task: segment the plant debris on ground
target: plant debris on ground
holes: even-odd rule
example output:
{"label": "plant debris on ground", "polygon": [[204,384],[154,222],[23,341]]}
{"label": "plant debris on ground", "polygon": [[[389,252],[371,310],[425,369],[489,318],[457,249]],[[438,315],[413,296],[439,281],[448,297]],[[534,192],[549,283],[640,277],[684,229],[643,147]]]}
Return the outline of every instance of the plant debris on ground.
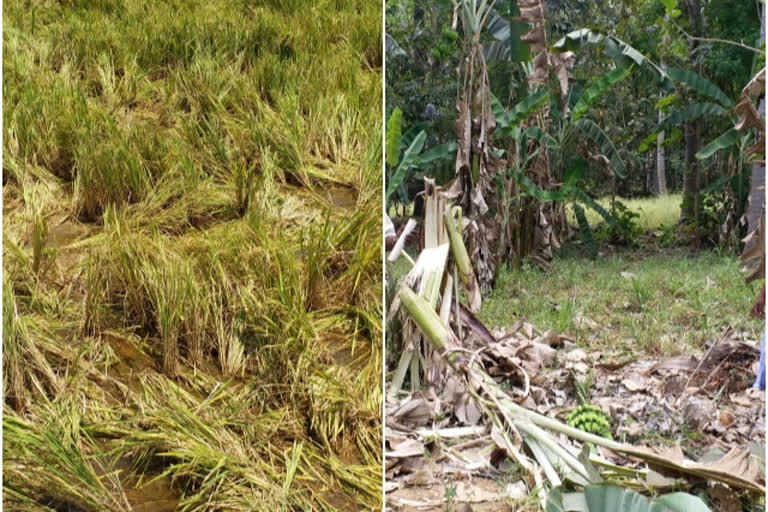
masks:
{"label": "plant debris on ground", "polygon": [[[609,421],[611,438],[638,445],[680,447],[688,458],[704,462],[717,461],[735,447],[747,447],[754,457],[756,466],[764,467],[765,410],[763,392],[750,388],[755,376],[758,351],[752,344],[743,342],[730,330],[719,340],[714,340],[704,357],[682,356],[660,361],[616,361],[599,351],[585,352],[566,337],[548,331],[542,332],[528,322],[521,321],[509,331],[493,330],[494,343],[490,345],[473,335],[461,345],[477,355],[483,366],[512,397],[526,408],[565,422],[570,413],[578,413],[586,391],[589,401]],[[520,468],[504,454],[494,433],[495,426],[459,382],[450,378],[441,390],[432,388],[396,398],[387,398],[387,501],[392,510],[443,510],[446,498],[439,489],[455,488],[454,503],[468,503],[480,510],[538,510],[538,504],[528,494]],[[499,366],[499,354],[503,354],[521,370],[513,373]],[[627,464],[627,458],[606,450],[608,459],[619,465]],[[658,479],[657,493],[682,483]],[[724,492],[716,486],[713,492]]]}
{"label": "plant debris on ground", "polygon": [[[618,483],[622,488],[667,495],[669,500],[701,496],[712,510],[758,510],[764,506],[765,430],[764,392],[753,389],[759,353],[753,322],[738,322],[738,329],[723,325],[694,326],[698,333],[692,338],[677,338],[677,350],[669,350],[670,345],[625,343],[607,338],[620,336],[624,329],[609,322],[599,324],[576,310],[570,312],[581,320],[578,339],[556,329],[542,330],[511,308],[495,304],[510,292],[501,284],[477,313],[483,319],[485,307],[507,310],[506,325],[488,330],[465,309],[457,316],[454,302],[446,339],[461,335],[443,348],[430,340],[442,330],[413,316],[420,328],[415,331],[398,298],[412,287],[429,297],[430,268],[439,269],[429,248],[420,254],[412,271],[404,276],[399,272],[399,293],[388,316],[392,326],[401,325],[390,342],[401,349],[422,336],[420,358],[426,381],[401,392],[396,386],[398,373],[391,360],[386,407],[385,450],[387,509],[397,510],[539,510],[543,503],[541,482],[545,475],[554,488],[547,493],[548,507],[563,499],[555,482],[580,482],[589,494],[607,482]],[[587,444],[544,419],[529,420],[540,427],[556,429],[556,442],[588,469],[587,477],[569,473],[569,465],[546,467],[548,445],[533,438],[524,410],[608,439],[605,447],[584,451]],[[727,274],[742,288],[731,293],[749,296],[735,262],[712,274],[727,289]],[[531,269],[510,279],[502,273],[502,282],[522,287],[554,276]],[[617,261],[609,264],[619,283],[639,277],[615,268]],[[579,272],[566,266],[567,289],[575,289]],[[643,259],[631,262],[633,273],[654,272]],[[526,295],[535,302],[539,294],[531,287]],[[582,295],[592,294],[594,284],[582,287]],[[657,319],[660,328],[670,323],[666,315]],[[676,497],[671,492],[682,489],[691,494]],[[750,306],[746,298],[742,314],[746,318]],[[652,278],[643,276],[654,296]],[[542,463],[542,470],[530,465],[531,460]],[[617,296],[616,286],[603,288]],[[542,309],[536,302],[525,311]],[[515,403],[524,409],[505,410]],[[705,265],[698,273],[715,270]],[[719,286],[709,277],[709,288]],[[665,301],[663,295],[647,302]],[[729,483],[711,484],[712,478]],[[666,467],[667,460],[678,469]]]}
{"label": "plant debris on ground", "polygon": [[211,2],[41,2],[4,4],[3,328],[4,334],[3,506],[10,510],[47,511],[379,510],[381,503],[381,154],[380,127],[381,71],[381,15],[379,4],[347,1],[288,2],[215,0]]}

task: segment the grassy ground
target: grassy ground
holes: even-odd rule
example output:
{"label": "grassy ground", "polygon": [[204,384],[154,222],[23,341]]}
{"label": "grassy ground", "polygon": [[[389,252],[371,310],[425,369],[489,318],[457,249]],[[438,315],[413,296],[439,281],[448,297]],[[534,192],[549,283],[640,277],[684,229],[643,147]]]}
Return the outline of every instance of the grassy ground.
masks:
{"label": "grassy ground", "polygon": [[485,302],[479,316],[488,326],[509,327],[523,316],[543,330],[551,329],[570,336],[589,349],[658,357],[702,351],[705,342],[717,339],[728,326],[747,332],[749,339],[758,340],[762,322],[748,316],[751,306],[759,289],[745,284],[736,258],[707,251],[693,254],[681,249],[666,249],[653,254],[637,250],[603,256],[592,262],[581,253],[565,250],[553,262],[554,273],[548,274],[530,266],[517,271],[503,271],[490,298]]}
{"label": "grassy ground", "polygon": [[[712,251],[692,252],[683,248],[663,248],[652,237],[641,241],[638,248],[617,250],[606,248],[595,261],[589,261],[582,252],[567,246],[554,259],[552,276],[532,267],[525,267],[518,271],[502,271],[491,296],[484,304],[480,317],[491,326],[509,327],[520,317],[528,318],[541,329],[550,329],[569,335],[592,350],[606,350],[660,357],[702,350],[705,342],[718,338],[728,326],[744,331],[751,340],[759,340],[762,322],[750,317],[749,312],[759,288],[745,284],[737,257]],[[639,214],[634,222],[644,231],[673,227],[679,220],[681,196],[673,194],[654,199],[619,199],[631,210]],[[600,217],[594,212],[587,215],[593,225],[599,223]],[[602,200],[607,208],[610,201]]]}
{"label": "grassy ground", "polygon": [[379,509],[381,505],[381,392],[380,133],[381,63],[380,4],[348,0],[299,2],[217,0],[153,3],[103,0],[4,4],[3,314],[4,338],[3,501],[10,510],[46,511]]}
{"label": "grassy ground", "polygon": [[[758,341],[763,323],[748,315],[759,289],[758,285],[746,285],[737,257],[713,251],[693,252],[684,248],[675,248],[652,237],[633,249],[614,249],[603,246],[596,261],[589,260],[582,250],[568,244],[554,257],[552,273],[546,273],[533,266],[525,266],[518,271],[502,270],[492,294],[485,298],[479,317],[489,327],[509,328],[521,318],[526,318],[543,330],[551,330],[568,335],[589,349],[660,357],[701,350],[707,340],[717,339],[728,326],[746,333],[750,339]],[[658,199],[620,200],[641,216],[634,221],[644,229],[669,228],[678,222],[680,195],[671,195]],[[394,277],[404,276],[410,266],[402,257],[391,270]],[[592,225],[599,222],[596,214]]]}

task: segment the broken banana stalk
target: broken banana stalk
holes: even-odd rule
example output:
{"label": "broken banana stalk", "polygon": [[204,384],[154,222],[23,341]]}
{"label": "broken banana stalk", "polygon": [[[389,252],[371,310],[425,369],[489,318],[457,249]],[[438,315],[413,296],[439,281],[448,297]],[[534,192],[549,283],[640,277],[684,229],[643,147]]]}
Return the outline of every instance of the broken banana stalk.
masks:
{"label": "broken banana stalk", "polygon": [[468,294],[469,308],[472,313],[476,313],[480,308],[482,303],[482,299],[479,285],[469,259],[468,253],[464,244],[463,239],[453,215],[453,210],[461,211],[459,207],[454,209],[445,211],[444,216],[445,224],[450,240],[451,250],[459,272],[460,277]]}
{"label": "broken banana stalk", "polygon": [[[658,452],[650,448],[621,443],[582,431],[518,405],[485,371],[466,349],[461,348],[456,335],[445,326],[429,303],[405,286],[399,292],[402,303],[426,337],[447,360],[453,371],[466,378],[471,392],[477,393],[487,413],[495,420],[503,418],[503,425],[510,430],[518,430],[550,449],[557,443],[547,432],[533,426],[548,429],[584,443],[590,443],[643,461],[650,466],[670,470],[677,473],[723,483],[735,488],[764,493],[760,468],[746,450],[734,449],[718,461],[704,464],[685,459],[681,451]],[[594,474],[592,468],[563,453],[558,453],[559,464],[564,463],[581,477]]]}

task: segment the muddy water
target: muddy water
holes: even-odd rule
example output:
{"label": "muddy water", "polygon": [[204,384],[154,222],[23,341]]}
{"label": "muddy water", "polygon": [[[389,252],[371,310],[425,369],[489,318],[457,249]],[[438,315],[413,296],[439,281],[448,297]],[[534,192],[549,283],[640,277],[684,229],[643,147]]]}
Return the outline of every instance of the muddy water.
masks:
{"label": "muddy water", "polygon": [[48,247],[55,247],[57,250],[57,260],[65,268],[70,268],[77,264],[86,253],[80,249],[66,249],[67,246],[91,236],[94,232],[93,227],[78,223],[68,219],[68,215],[52,221],[52,226],[48,243]]}
{"label": "muddy water", "polygon": [[371,357],[371,349],[372,345],[371,341],[365,338],[359,337],[354,344],[354,353],[351,334],[337,334],[324,335],[321,343],[331,356],[334,365],[341,367],[347,367],[353,371],[359,371]]}
{"label": "muddy water", "polygon": [[180,502],[180,495],[172,486],[170,477],[164,477],[151,480],[143,485],[125,491],[126,497],[132,508],[133,512],[173,512],[178,510]]}
{"label": "muddy water", "polygon": [[[126,497],[134,512],[172,512],[180,509],[182,495],[177,482],[175,487],[170,477],[157,478],[163,468],[151,468],[141,475],[132,474],[132,461],[127,457],[117,462],[110,470],[121,470],[120,479]],[[118,359],[109,370],[111,375],[134,391],[140,391],[143,379],[147,374],[161,373],[161,364],[157,357],[153,357],[142,349],[143,342],[137,337],[110,331],[102,332],[102,339],[111,347]],[[363,367],[371,356],[372,343],[368,339],[360,338],[356,341],[353,353],[349,333],[334,333],[323,340],[328,364],[347,368],[354,372]],[[353,436],[344,436],[334,448],[335,454],[342,463],[348,465],[361,465],[365,463]],[[349,512],[360,509],[354,499],[345,493],[322,488],[315,491],[337,510]],[[221,381],[227,380],[212,364],[210,369],[206,366],[203,371]],[[255,385],[248,379],[244,379],[239,385]],[[186,390],[194,395],[194,390]],[[104,452],[109,446],[104,446]]]}
{"label": "muddy water", "polygon": [[324,194],[326,199],[335,206],[342,209],[353,209],[357,204],[357,194],[355,190],[345,187],[333,187],[324,192]]}
{"label": "muddy water", "polygon": [[[101,477],[109,473],[118,472],[121,487],[124,491],[125,497],[130,505],[133,512],[176,512],[179,508],[181,497],[180,492],[173,488],[171,478],[166,476],[160,477],[159,471],[145,473],[140,478],[132,473],[133,461],[130,457],[122,457],[107,469],[95,462],[92,466],[96,474]],[[107,441],[97,442],[103,452],[108,452],[111,444]]]}
{"label": "muddy water", "polygon": [[124,383],[133,391],[139,391],[141,388],[141,376],[150,373],[159,372],[160,366],[158,362],[142,351],[135,340],[129,337],[112,332],[105,332],[101,335],[118,357],[118,361],[109,370],[110,376]]}
{"label": "muddy water", "polygon": [[[181,495],[179,491],[173,487],[171,478],[167,476],[161,477],[158,470],[145,472],[138,477],[131,472],[133,464],[130,458],[124,457],[117,461],[112,470],[119,470],[121,484],[133,512],[174,512],[179,510]],[[115,333],[103,333],[103,338],[119,358],[118,362],[110,368],[110,372],[114,378],[126,384],[131,390],[136,391],[141,390],[141,376],[158,371],[160,367],[155,360],[141,350],[134,339]]]}
{"label": "muddy water", "polygon": [[103,333],[103,338],[110,346],[114,352],[118,355],[122,362],[132,368],[139,369],[152,369],[157,370],[154,360],[149,356],[140,350],[134,339],[117,333],[107,331]]}
{"label": "muddy water", "polygon": [[93,228],[86,225],[74,222],[65,217],[57,222],[54,222],[54,225],[51,231],[51,240],[56,247],[64,247],[81,239],[85,238],[91,234]]}

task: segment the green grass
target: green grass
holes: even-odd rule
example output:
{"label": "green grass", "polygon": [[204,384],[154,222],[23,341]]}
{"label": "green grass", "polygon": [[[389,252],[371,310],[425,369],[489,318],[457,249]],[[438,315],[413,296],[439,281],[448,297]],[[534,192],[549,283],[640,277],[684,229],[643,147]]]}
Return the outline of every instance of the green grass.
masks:
{"label": "green grass", "polygon": [[759,289],[745,284],[736,258],[708,251],[692,254],[682,249],[666,250],[652,254],[638,250],[630,250],[616,255],[599,257],[595,262],[589,261],[583,254],[565,249],[553,262],[553,272],[548,274],[532,267],[502,272],[490,297],[484,302],[479,318],[491,327],[510,328],[519,318],[526,318],[542,330],[552,330],[570,336],[586,349],[648,357],[662,357],[703,351],[705,342],[718,339],[727,327],[746,332],[748,339],[758,340],[762,322],[750,317],[749,311]]}
{"label": "green grass", "polygon": [[[682,194],[669,194],[658,198],[635,198],[631,199],[616,198],[621,202],[632,212],[638,213],[640,217],[636,219],[638,227],[643,231],[655,230],[661,227],[669,227],[678,223],[680,215],[680,206],[682,202]],[[592,209],[585,208],[586,218],[593,227],[603,221],[602,217]],[[604,198],[596,201],[610,212],[610,198]],[[576,221],[571,208],[567,208],[568,221],[575,226]]]}
{"label": "green grass", "polygon": [[219,0],[158,2],[46,1],[4,5],[4,251],[4,506],[25,510],[128,510],[148,501],[167,504],[167,510],[378,510],[381,506],[381,218],[381,33],[380,5],[349,0],[301,2]]}

